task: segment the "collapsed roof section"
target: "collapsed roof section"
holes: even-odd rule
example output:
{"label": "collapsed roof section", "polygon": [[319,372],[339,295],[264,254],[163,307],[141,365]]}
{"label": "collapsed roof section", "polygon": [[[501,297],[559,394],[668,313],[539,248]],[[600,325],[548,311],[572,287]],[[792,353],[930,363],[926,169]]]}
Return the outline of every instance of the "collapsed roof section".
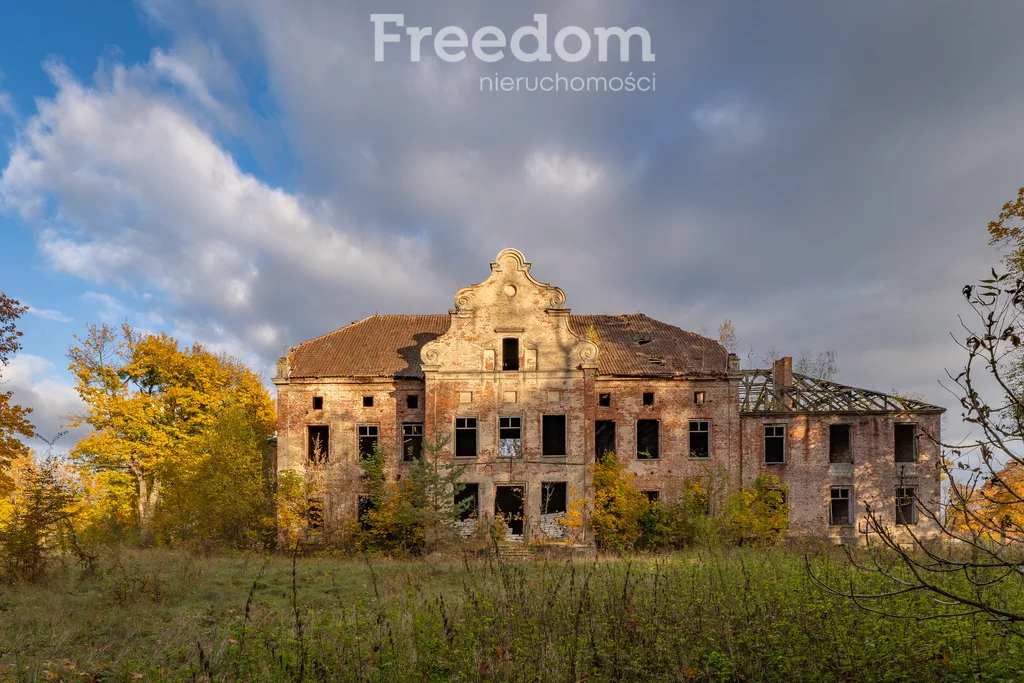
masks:
{"label": "collapsed roof section", "polygon": [[791,373],[792,382],[776,386],[774,370],[746,370],[741,373],[739,396],[740,412],[747,414],[776,413],[854,413],[858,414],[879,413],[945,413],[944,408],[917,400],[844,385],[796,373]]}

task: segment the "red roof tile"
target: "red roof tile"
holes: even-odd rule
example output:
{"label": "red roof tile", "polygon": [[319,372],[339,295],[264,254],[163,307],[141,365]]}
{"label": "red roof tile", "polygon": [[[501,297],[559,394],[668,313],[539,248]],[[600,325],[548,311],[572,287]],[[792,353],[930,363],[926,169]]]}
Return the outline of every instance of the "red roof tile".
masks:
{"label": "red roof tile", "polygon": [[[450,320],[448,314],[438,315],[396,315],[374,316],[301,344],[292,351],[290,377],[297,378],[338,377],[376,377],[423,378],[419,355],[423,345],[447,331]],[[615,315],[571,315],[569,325],[577,333],[584,337],[592,326],[596,332],[600,350],[598,365],[599,374],[631,376],[670,376],[678,374],[725,374],[727,367],[727,352],[715,341],[639,314]]]}
{"label": "red roof tile", "polygon": [[293,349],[291,356],[291,377],[378,377],[421,378],[420,353],[423,345],[446,332],[451,321],[448,314],[436,315],[395,315],[373,316],[299,345]]}
{"label": "red roof tile", "polygon": [[727,372],[727,351],[716,341],[659,321],[640,313],[621,315],[570,315],[570,325],[579,334],[584,336],[592,325],[596,332],[599,344],[598,371],[602,375],[652,376],[686,374],[723,374]]}

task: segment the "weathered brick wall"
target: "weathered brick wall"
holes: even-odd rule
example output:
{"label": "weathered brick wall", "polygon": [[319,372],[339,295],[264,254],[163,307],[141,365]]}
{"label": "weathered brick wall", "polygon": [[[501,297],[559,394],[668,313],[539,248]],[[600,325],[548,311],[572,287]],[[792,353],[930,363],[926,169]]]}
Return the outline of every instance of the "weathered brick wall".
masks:
{"label": "weathered brick wall", "polygon": [[[611,407],[596,407],[597,420],[614,420],[616,424],[616,448],[618,457],[636,477],[635,484],[641,490],[658,491],[662,500],[673,501],[678,498],[684,479],[696,478],[708,485],[714,481],[729,482],[736,480],[739,424],[737,391],[738,381],[728,379],[689,380],[685,379],[657,379],[597,378],[593,404],[597,406],[597,394],[610,393]],[[637,458],[637,420],[654,419],[659,421],[660,456],[657,460]],[[711,441],[710,458],[692,458],[689,446],[690,420],[707,420],[711,422]],[[643,405],[643,392],[654,392],[654,405]],[[694,392],[704,391],[704,404],[694,403]],[[718,495],[715,507],[721,506],[723,496]]]}
{"label": "weathered brick wall", "polygon": [[[308,456],[307,427],[311,425],[326,425],[330,427],[329,454],[325,475],[325,516],[336,525],[355,518],[359,497],[365,490],[359,463],[357,430],[359,425],[377,425],[380,443],[389,455],[387,470],[391,478],[399,476],[405,466],[401,461],[399,441],[402,423],[423,423],[424,383],[417,380],[359,380],[331,379],[311,381],[298,380],[278,386],[278,472],[292,470],[305,473]],[[407,409],[406,396],[410,394],[420,395],[419,407],[414,410]],[[313,397],[323,397],[323,407],[320,411],[313,408]],[[374,396],[373,407],[363,407],[363,396]]]}
{"label": "weathered brick wall", "polygon": [[[479,509],[486,519],[494,513],[496,486],[523,486],[527,539],[555,529],[540,515],[543,483],[566,482],[569,500],[592,496],[589,468],[595,462],[594,420],[613,420],[616,425],[616,451],[642,490],[657,491],[662,500],[675,501],[686,478],[697,478],[714,489],[713,510],[720,511],[726,495],[766,471],[777,475],[789,486],[793,533],[835,537],[856,537],[856,526],[829,526],[829,493],[831,486],[852,486],[855,520],[869,503],[890,523],[895,517],[894,493],[898,485],[916,487],[922,500],[938,501],[940,487],[936,465],[940,450],[927,438],[920,439],[919,461],[898,468],[893,453],[893,421],[917,421],[921,432],[939,436],[939,415],[901,416],[826,414],[741,415],[739,411],[739,375],[698,366],[690,376],[626,378],[597,374],[600,340],[571,327],[562,290],[534,280],[522,255],[510,249],[500,253],[487,280],[458,292],[449,330],[421,347],[423,380],[337,378],[316,380],[290,378],[288,358],[279,364],[278,470],[306,470],[308,425],[330,426],[330,462],[326,475],[325,517],[336,526],[355,518],[360,494],[365,490],[358,461],[358,425],[376,425],[388,458],[387,473],[393,481],[405,473],[400,447],[402,423],[423,423],[426,442],[449,439],[442,457],[466,467],[461,480],[479,484]],[[566,450],[561,456],[543,455],[542,420],[546,413],[566,416]],[[522,457],[508,458],[498,455],[499,418],[518,417],[522,419]],[[853,464],[829,464],[829,424],[851,424]],[[764,424],[784,424],[787,428],[787,462],[781,465],[764,464]],[[477,419],[477,452],[473,458],[454,458],[455,419],[469,416]],[[637,420],[659,421],[659,458],[637,459]],[[707,420],[712,424],[709,458],[693,458],[690,449],[690,421]],[[502,370],[503,339],[518,340],[518,369]],[[791,384],[791,360],[781,360],[783,383]],[[923,514],[916,529],[925,535],[934,528]],[[416,410],[405,407],[409,392],[421,396]],[[611,406],[598,406],[599,394],[611,394]],[[654,405],[642,405],[644,392],[654,392]],[[315,395],[324,398],[323,410],[312,408]],[[366,395],[375,397],[372,408],[362,405]],[[694,401],[697,391],[704,392],[704,403]],[[631,348],[618,353],[642,353]]]}
{"label": "weathered brick wall", "polygon": [[[890,526],[895,523],[895,491],[898,486],[916,487],[918,496],[933,510],[937,510],[940,493],[938,462],[940,451],[938,445],[940,416],[932,414],[899,416],[875,415],[773,414],[775,415],[743,415],[738,455],[744,484],[750,484],[762,472],[776,475],[790,488],[791,528],[792,533],[855,540],[866,529],[863,519],[867,504]],[[908,422],[918,424],[918,461],[914,463],[895,463],[893,424]],[[854,523],[850,526],[829,526],[830,491],[831,487],[851,487]],[[829,463],[829,427],[832,423],[851,425],[852,464]],[[786,425],[786,464],[778,465],[764,463],[764,425]],[[936,525],[922,513],[913,533],[932,536],[937,530]],[[898,536],[907,537],[906,531],[898,530]]]}

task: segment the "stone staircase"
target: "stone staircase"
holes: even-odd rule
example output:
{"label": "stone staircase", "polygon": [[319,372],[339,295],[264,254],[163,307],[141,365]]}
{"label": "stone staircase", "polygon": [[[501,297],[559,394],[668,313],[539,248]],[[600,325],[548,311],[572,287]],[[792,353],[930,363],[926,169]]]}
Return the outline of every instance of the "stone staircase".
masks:
{"label": "stone staircase", "polygon": [[497,558],[504,562],[520,562],[534,560],[536,556],[532,548],[526,544],[520,543],[499,543],[497,547]]}

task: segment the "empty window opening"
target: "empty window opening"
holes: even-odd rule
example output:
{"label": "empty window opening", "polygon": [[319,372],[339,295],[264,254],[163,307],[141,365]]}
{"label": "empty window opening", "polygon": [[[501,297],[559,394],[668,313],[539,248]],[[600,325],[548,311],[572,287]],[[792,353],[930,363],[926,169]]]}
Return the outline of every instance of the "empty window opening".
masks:
{"label": "empty window opening", "polygon": [[478,518],[479,502],[479,484],[475,483],[462,484],[460,489],[455,495],[455,510],[460,521]]}
{"label": "empty window opening", "polygon": [[313,410],[323,410],[324,400],[322,396],[314,396],[313,399]]}
{"label": "empty window opening", "polygon": [[689,455],[693,458],[710,458],[710,421],[690,421],[689,426]]}
{"label": "empty window opening", "polygon": [[901,487],[896,489],[896,525],[913,525],[917,523],[917,510],[915,493],[915,489],[911,487]]}
{"label": "empty window opening", "polygon": [[369,458],[374,456],[379,440],[379,433],[378,426],[374,425],[358,425],[358,447],[360,458]]}
{"label": "empty window opening", "polygon": [[329,426],[307,426],[307,456],[310,463],[318,464],[326,462],[329,458]]}
{"label": "empty window opening", "polygon": [[694,404],[700,405],[705,403],[705,391],[698,391],[694,393]]}
{"label": "empty window opening", "polygon": [[374,403],[374,397],[371,395],[367,396],[363,396],[363,407],[373,407]]}
{"label": "empty window opening", "polygon": [[637,458],[642,459],[657,459],[659,456],[659,422],[656,420],[639,420],[637,423]]}
{"label": "empty window opening", "polygon": [[477,453],[477,419],[474,417],[456,418],[455,453],[455,457],[476,457]]}
{"label": "empty window opening", "polygon": [[542,482],[542,492],[541,515],[567,513],[567,482]]}
{"label": "empty window opening", "polygon": [[784,425],[767,425],[764,432],[765,436],[764,451],[765,463],[770,464],[784,464],[786,455],[785,450],[786,431]]}
{"label": "empty window opening", "polygon": [[832,488],[830,491],[830,518],[829,523],[833,526],[848,526],[852,524],[851,497],[851,489],[847,488]]}
{"label": "empty window opening", "polygon": [[544,415],[542,418],[542,429],[543,455],[548,456],[562,456],[566,455],[566,419],[565,415]]}
{"label": "empty window opening", "polygon": [[654,403],[654,392],[644,392],[642,400],[644,406],[652,406]]}
{"label": "empty window opening", "polygon": [[357,522],[362,530],[368,529],[369,527],[368,513],[375,509],[375,506],[371,497],[362,495],[358,496],[357,511]]}
{"label": "empty window opening", "polygon": [[309,498],[307,501],[307,520],[309,530],[313,532],[322,532],[324,528],[324,503],[322,498]]}
{"label": "empty window opening", "polygon": [[499,449],[498,453],[499,457],[513,458],[522,457],[522,440],[521,417],[499,417]]}
{"label": "empty window opening", "polygon": [[403,440],[403,461],[410,462],[422,459],[423,451],[423,441],[424,435],[422,423],[413,423],[411,424],[403,424],[402,428]]}
{"label": "empty window opening", "polygon": [[844,424],[836,424],[830,425],[829,432],[829,463],[852,463],[851,438],[851,426]]}
{"label": "empty window opening", "polygon": [[610,407],[611,403],[611,393],[600,393],[599,396],[598,405],[601,407]]}
{"label": "empty window opening", "polygon": [[502,371],[515,371],[519,370],[519,340],[516,338],[504,338],[502,341]]}
{"label": "empty window opening", "polygon": [[615,422],[608,420],[597,420],[595,423],[595,456],[597,462],[603,462],[608,455],[614,453],[616,448],[615,437]]}
{"label": "empty window opening", "polygon": [[916,437],[916,424],[895,424],[894,429],[895,462],[914,462],[917,460]]}
{"label": "empty window opening", "polygon": [[416,394],[411,394],[406,396],[407,409],[417,409],[419,406],[419,396]]}
{"label": "empty window opening", "polygon": [[656,503],[660,501],[660,491],[652,490],[646,490],[641,492],[645,495],[650,503]]}
{"label": "empty window opening", "polygon": [[494,509],[495,517],[502,519],[512,535],[522,536],[524,528],[524,486],[496,486],[495,493],[495,505]]}

